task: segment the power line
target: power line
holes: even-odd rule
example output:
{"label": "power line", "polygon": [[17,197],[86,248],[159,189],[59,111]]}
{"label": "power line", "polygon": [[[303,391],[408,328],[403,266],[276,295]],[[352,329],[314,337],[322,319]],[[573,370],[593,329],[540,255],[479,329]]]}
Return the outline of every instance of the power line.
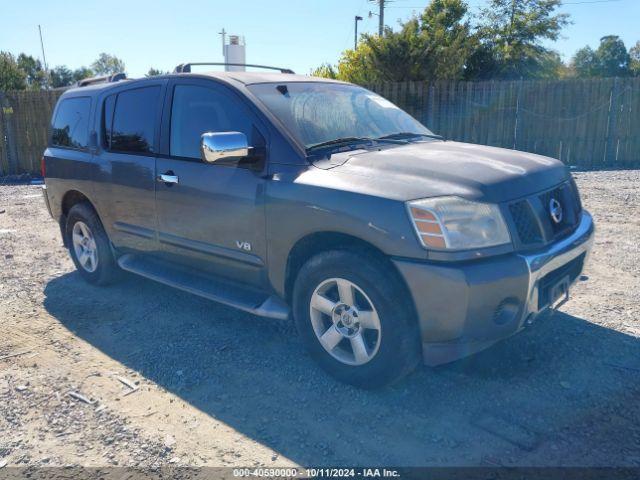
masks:
{"label": "power line", "polygon": [[622,0],[583,0],[585,1],[566,2],[562,2],[561,5],[572,5],[587,4],[608,3],[617,2]]}
{"label": "power line", "polygon": [[[591,4],[608,3],[619,2],[623,0],[584,0],[582,1],[563,2],[558,6],[571,5],[578,5]],[[385,8],[400,9],[422,9],[426,8],[426,5],[422,5],[420,6],[388,6]]]}

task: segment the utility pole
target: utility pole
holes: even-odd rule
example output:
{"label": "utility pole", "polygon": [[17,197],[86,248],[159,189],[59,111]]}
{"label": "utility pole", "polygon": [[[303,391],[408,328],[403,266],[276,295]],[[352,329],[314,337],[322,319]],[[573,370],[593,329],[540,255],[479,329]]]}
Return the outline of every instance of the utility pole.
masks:
{"label": "utility pole", "polygon": [[355,19],[354,40],[354,52],[357,48],[358,40],[358,22],[364,19],[363,18],[363,17],[355,15]]}
{"label": "utility pole", "polygon": [[384,16],[385,2],[391,0],[369,0],[372,2],[378,3],[379,7],[379,12],[378,14],[372,13],[374,12],[369,11],[369,18],[372,18],[373,15],[377,15],[379,18],[379,27],[378,32],[380,36],[382,36],[384,32]]}
{"label": "utility pole", "polygon": [[47,84],[49,84],[49,75],[48,68],[45,55],[45,51],[43,41],[41,26],[39,25],[38,25],[40,40],[42,53],[44,70],[45,70],[45,74],[47,79]]}
{"label": "utility pole", "polygon": [[[224,28],[223,28],[221,32],[219,32],[219,35],[221,35],[222,43],[222,51],[224,57],[226,53],[225,50],[226,32]],[[226,59],[225,57],[225,61],[226,63]]]}

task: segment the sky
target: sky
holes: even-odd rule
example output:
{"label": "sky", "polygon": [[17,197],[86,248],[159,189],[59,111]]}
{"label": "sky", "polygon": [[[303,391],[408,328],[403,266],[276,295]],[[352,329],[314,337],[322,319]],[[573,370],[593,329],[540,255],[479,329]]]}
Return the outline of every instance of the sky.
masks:
{"label": "sky", "polygon": [[[113,54],[124,60],[128,76],[141,77],[150,67],[170,71],[178,64],[189,61],[223,61],[220,33],[223,27],[228,33],[244,35],[247,46],[247,62],[291,68],[298,73],[308,74],[312,69],[326,62],[335,63],[343,50],[354,47],[354,15],[362,16],[358,31],[376,33],[379,17],[368,15],[369,10],[377,12],[377,5],[368,0],[188,0],[179,1],[159,0],[55,0],[26,0],[22,1],[0,0],[0,11],[3,19],[0,31],[0,49],[16,54],[23,52],[42,59],[38,29],[40,23],[43,32],[46,60],[50,68],[63,64],[73,68],[90,65],[102,51]],[[588,44],[596,48],[602,35],[618,34],[629,48],[640,39],[640,0],[567,0],[560,11],[571,14],[572,24],[563,30],[561,40],[546,45],[556,50],[567,60],[580,48]],[[393,0],[386,11],[385,24],[395,28],[400,20],[406,20],[415,12],[421,11],[428,2],[424,0]],[[487,0],[468,0],[472,14],[487,4]]]}

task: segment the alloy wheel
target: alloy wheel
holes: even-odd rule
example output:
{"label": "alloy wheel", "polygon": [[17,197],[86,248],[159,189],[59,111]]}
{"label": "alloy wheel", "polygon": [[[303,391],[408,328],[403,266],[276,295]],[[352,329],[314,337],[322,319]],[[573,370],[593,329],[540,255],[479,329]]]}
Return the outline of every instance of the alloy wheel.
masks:
{"label": "alloy wheel", "polygon": [[311,297],[310,308],[310,316],[314,332],[318,340],[325,350],[333,357],[344,364],[358,366],[369,362],[376,354],[379,348],[381,339],[381,326],[378,314],[373,303],[363,290],[353,282],[340,278],[331,278],[322,282],[314,291]]}
{"label": "alloy wheel", "polygon": [[91,273],[95,272],[98,266],[98,260],[97,245],[93,234],[88,225],[81,221],[77,221],[73,226],[72,235],[72,243],[76,257],[81,267],[88,272]]}

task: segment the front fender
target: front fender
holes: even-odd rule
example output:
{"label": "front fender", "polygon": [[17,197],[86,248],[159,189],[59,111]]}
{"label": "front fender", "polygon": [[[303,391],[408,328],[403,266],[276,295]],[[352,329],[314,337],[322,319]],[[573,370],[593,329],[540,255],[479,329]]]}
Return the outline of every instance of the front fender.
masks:
{"label": "front fender", "polygon": [[366,242],[387,255],[420,259],[426,259],[427,253],[419,244],[408,218],[404,202],[342,190],[293,182],[273,181],[268,184],[265,200],[266,229],[269,281],[276,292],[284,297],[288,255],[299,240],[316,233],[331,232],[350,236]]}

